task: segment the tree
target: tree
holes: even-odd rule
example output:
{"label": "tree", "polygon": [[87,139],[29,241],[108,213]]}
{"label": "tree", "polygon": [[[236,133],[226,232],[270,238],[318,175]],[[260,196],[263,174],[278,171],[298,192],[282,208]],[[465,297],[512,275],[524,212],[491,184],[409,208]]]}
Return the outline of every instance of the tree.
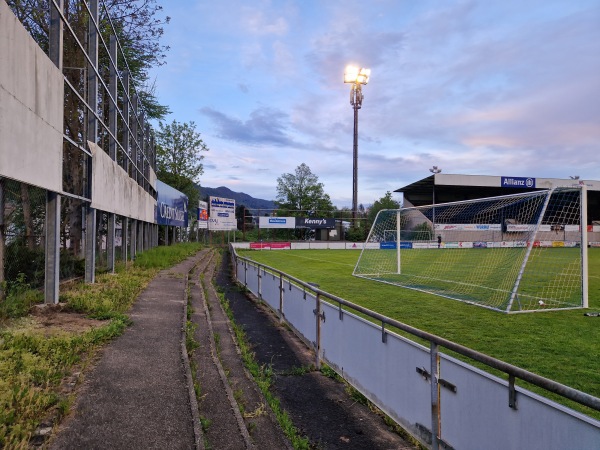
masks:
{"label": "tree", "polygon": [[157,178],[188,196],[189,204],[188,211],[192,214],[197,210],[199,195],[196,183],[203,172],[202,161],[204,157],[200,152],[209,150],[201,138],[194,122],[180,123],[175,120],[170,124],[159,123],[159,130],[156,134]]}
{"label": "tree", "polygon": [[376,200],[369,210],[368,215],[368,220],[371,225],[373,223],[379,211],[385,209],[400,209],[400,203],[392,198],[392,195],[390,191],[387,191],[383,197],[378,200]]}
{"label": "tree", "polygon": [[305,214],[315,214],[321,216],[331,216],[334,210],[330,197],[324,191],[324,187],[323,183],[318,182],[318,178],[304,162],[297,167],[294,174],[288,173],[284,174],[277,179],[277,198],[276,203],[282,213],[298,216]]}
{"label": "tree", "polygon": [[[127,61],[128,68],[137,85],[141,101],[149,118],[160,119],[169,112],[168,107],[160,104],[154,92],[154,86],[149,83],[149,69],[163,64],[169,47],[159,44],[164,31],[163,26],[170,22],[170,16],[159,17],[163,8],[157,4],[157,0],[105,0],[106,9],[101,5],[99,21],[101,31],[106,42],[108,42],[108,33],[111,28],[106,13],[110,14],[111,20]],[[49,13],[49,0],[6,0],[9,7],[38,44],[44,51],[48,51]],[[82,6],[81,0],[64,0],[64,13],[77,37],[81,43],[85,44],[88,17],[86,8]],[[84,68],[85,61],[77,45],[72,39],[69,32],[65,32],[63,63],[65,68]],[[79,86],[81,75],[79,71],[65,69],[65,75],[73,86]],[[121,71],[125,66],[125,62],[120,59],[118,64]],[[100,59],[107,57],[100,51]]]}

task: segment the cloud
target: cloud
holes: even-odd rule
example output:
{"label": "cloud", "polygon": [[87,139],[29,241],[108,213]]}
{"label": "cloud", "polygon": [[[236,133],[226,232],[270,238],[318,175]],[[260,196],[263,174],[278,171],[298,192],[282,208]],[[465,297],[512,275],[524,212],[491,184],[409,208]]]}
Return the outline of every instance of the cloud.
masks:
{"label": "cloud", "polygon": [[265,107],[255,110],[250,114],[250,118],[245,121],[231,117],[219,111],[208,107],[203,107],[200,112],[210,118],[217,129],[216,135],[221,139],[235,141],[253,145],[298,146],[289,135],[288,130],[288,115],[281,111],[273,108]]}

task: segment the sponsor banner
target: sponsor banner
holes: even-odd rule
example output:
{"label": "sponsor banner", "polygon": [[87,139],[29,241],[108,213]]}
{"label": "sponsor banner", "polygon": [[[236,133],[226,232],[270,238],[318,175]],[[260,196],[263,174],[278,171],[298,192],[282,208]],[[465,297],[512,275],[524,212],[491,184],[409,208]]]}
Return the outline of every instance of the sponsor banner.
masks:
{"label": "sponsor banner", "polygon": [[490,230],[490,225],[484,224],[466,224],[463,226],[463,230],[468,231],[479,231]]}
{"label": "sponsor banner", "polygon": [[444,242],[444,247],[447,248],[459,248],[459,242],[446,242],[445,244]]}
{"label": "sponsor banner", "polygon": [[536,188],[536,179],[528,177],[511,177],[501,176],[501,187],[506,188]]}
{"label": "sponsor banner", "polygon": [[254,243],[250,243],[250,248],[253,249],[291,249],[291,242],[252,242]]}
{"label": "sponsor banner", "polygon": [[459,242],[459,248],[473,248],[473,242]]}
{"label": "sponsor banner", "polygon": [[186,195],[163,182],[156,180],[157,198],[157,203],[155,209],[155,224],[183,227],[188,227],[188,199]]}
{"label": "sponsor banner", "polygon": [[235,218],[230,218],[214,217],[210,216],[208,223],[208,229],[212,231],[224,231],[237,230],[237,222]]}
{"label": "sponsor banner", "polygon": [[198,228],[203,229],[207,229],[208,227],[208,222],[209,218],[208,213],[208,203],[203,201],[199,201],[198,210],[197,221],[198,219]]}
{"label": "sponsor banner", "polygon": [[590,247],[599,248],[600,248],[600,242],[594,241],[593,242],[589,242],[588,244]]}
{"label": "sponsor banner", "polygon": [[574,248],[575,247],[580,247],[580,243],[575,241],[564,241],[564,247]]}
{"label": "sponsor banner", "polygon": [[565,231],[568,232],[579,232],[580,228],[579,225],[565,225],[564,228]]}
{"label": "sponsor banner", "polygon": [[[384,242],[380,242],[380,244],[379,248],[382,249],[397,249],[397,243],[394,241],[382,241]],[[405,249],[420,248],[418,247],[414,247],[415,243],[405,241],[401,241],[400,244],[400,249]]]}
{"label": "sponsor banner", "polygon": [[235,222],[235,227],[227,229],[237,229],[237,222],[235,216],[235,200],[231,199],[216,197],[209,197],[210,207],[210,219],[221,219],[221,223],[230,226],[232,222]]}
{"label": "sponsor banner", "polygon": [[259,217],[259,228],[296,228],[296,217],[273,217],[267,216],[269,217]]}
{"label": "sponsor banner", "polygon": [[487,242],[483,242],[477,241],[479,242],[473,242],[472,245],[473,248],[486,248],[488,247]]}
{"label": "sponsor banner", "polygon": [[445,224],[436,224],[435,229],[441,231],[452,231],[456,230],[457,231],[462,229],[461,225]]}
{"label": "sponsor banner", "polygon": [[501,224],[435,224],[435,231],[489,231],[487,230],[500,231],[501,229]]}
{"label": "sponsor banner", "polygon": [[[524,232],[535,231],[537,225],[533,224],[508,224],[507,227],[507,232]],[[539,230],[540,231],[551,231],[551,226],[549,225],[540,225]]]}
{"label": "sponsor banner", "polygon": [[589,233],[590,232],[600,232],[600,225],[588,225],[587,229]]}
{"label": "sponsor banner", "polygon": [[417,249],[424,249],[429,248],[429,243],[427,242],[413,242],[412,247],[412,248]]}
{"label": "sponsor banner", "polygon": [[296,218],[295,227],[298,228],[310,228],[312,229],[335,228],[335,218],[305,218],[299,217],[301,218]]}

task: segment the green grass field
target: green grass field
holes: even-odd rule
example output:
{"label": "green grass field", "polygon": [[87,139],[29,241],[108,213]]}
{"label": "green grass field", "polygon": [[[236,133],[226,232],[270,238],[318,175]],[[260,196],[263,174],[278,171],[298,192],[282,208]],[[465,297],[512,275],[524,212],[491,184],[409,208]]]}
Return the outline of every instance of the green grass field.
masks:
{"label": "green grass field", "polygon": [[[442,297],[352,276],[360,252],[345,250],[311,250],[239,251],[240,255],[276,268],[305,281],[318,283],[323,290],[407,324],[450,340],[600,398],[600,317],[583,316],[585,311],[600,311],[600,249],[592,248],[589,252],[589,310],[580,309],[509,315]],[[599,418],[600,414],[567,402],[562,402]]]}
{"label": "green grass field", "polygon": [[[581,307],[581,253],[579,248],[534,248],[529,256],[524,272],[519,279],[519,274],[527,253],[527,247],[486,249],[475,248],[449,249],[408,249],[400,251],[401,271],[397,270],[398,253],[392,249],[367,249],[363,252],[355,273],[363,277],[440,295],[503,311],[510,307],[511,312],[556,308]],[[512,295],[517,278],[519,281],[516,296]]]}

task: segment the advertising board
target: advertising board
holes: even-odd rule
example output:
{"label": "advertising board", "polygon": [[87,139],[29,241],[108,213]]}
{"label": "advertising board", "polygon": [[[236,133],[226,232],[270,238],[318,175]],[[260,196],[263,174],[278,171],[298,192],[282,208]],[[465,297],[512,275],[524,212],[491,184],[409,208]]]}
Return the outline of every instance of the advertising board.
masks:
{"label": "advertising board", "polygon": [[207,229],[208,227],[209,216],[208,215],[208,203],[203,201],[199,201],[198,210],[198,214],[197,218],[198,222],[198,228],[203,229]]}
{"label": "advertising board", "polygon": [[167,184],[157,180],[156,183],[157,195],[157,204],[155,208],[155,222],[160,225],[165,225],[181,227],[188,227],[188,199],[186,195]]}
{"label": "advertising board", "polygon": [[536,188],[536,179],[529,177],[515,177],[501,176],[501,187],[506,188]]}
{"label": "advertising board", "polygon": [[259,228],[296,228],[296,217],[259,217]]}
{"label": "advertising board", "polygon": [[224,198],[211,196],[209,199],[210,205],[210,213],[208,226],[209,230],[218,231],[237,230],[237,221],[235,215],[235,200]]}
{"label": "advertising board", "polygon": [[324,229],[330,229],[335,228],[335,218],[303,218],[301,217],[296,219],[295,227],[298,228]]}

